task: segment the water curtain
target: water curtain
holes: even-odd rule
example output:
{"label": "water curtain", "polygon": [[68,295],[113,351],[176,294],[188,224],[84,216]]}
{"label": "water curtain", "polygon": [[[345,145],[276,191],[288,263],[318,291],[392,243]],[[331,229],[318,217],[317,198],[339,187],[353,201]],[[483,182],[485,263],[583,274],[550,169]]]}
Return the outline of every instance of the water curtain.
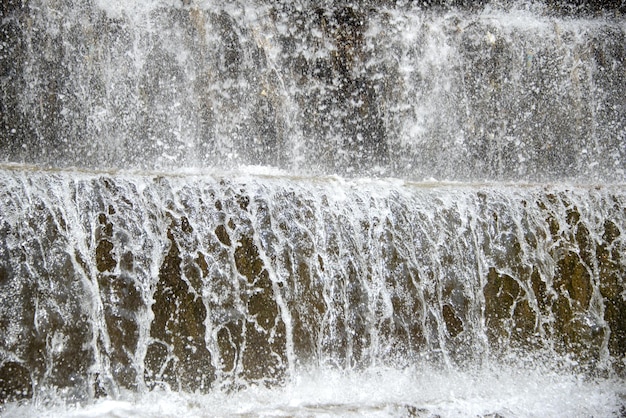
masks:
{"label": "water curtain", "polygon": [[230,2],[220,5],[205,1],[28,0],[3,2],[0,53],[2,94],[0,196],[0,401],[61,399],[79,402],[162,389],[187,392],[236,391],[256,385],[280,388],[304,370],[320,368],[361,371],[377,367],[432,367],[449,370],[506,365],[536,367],[592,378],[623,377],[626,348],[625,248],[626,74],[626,27],[617,10],[584,10],[537,3],[483,4],[474,7],[386,2]]}

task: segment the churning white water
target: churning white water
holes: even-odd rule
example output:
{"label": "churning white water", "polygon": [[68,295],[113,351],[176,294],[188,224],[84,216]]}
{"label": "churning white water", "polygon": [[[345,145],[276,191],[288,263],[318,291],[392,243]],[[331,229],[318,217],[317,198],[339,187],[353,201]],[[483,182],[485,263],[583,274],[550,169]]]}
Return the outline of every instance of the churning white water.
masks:
{"label": "churning white water", "polygon": [[622,380],[588,379],[544,370],[539,366],[532,369],[492,368],[474,371],[457,371],[434,370],[428,367],[410,367],[403,370],[373,367],[363,372],[351,372],[319,369],[312,372],[301,372],[283,387],[271,389],[254,386],[233,393],[217,392],[202,394],[156,390],[144,394],[128,393],[117,399],[101,399],[85,405],[66,403],[58,399],[49,403],[21,406],[9,405],[3,417],[29,417],[34,416],[83,418],[130,417],[150,418],[199,417],[545,417],[617,417],[622,415],[626,386]]}

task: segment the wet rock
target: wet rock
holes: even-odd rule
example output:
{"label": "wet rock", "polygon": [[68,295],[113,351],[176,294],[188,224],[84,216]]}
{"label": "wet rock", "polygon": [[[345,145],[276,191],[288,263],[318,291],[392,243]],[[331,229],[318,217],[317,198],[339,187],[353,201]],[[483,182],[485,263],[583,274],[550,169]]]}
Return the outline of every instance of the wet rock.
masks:
{"label": "wet rock", "polygon": [[221,361],[220,368],[221,372],[227,375],[234,373],[240,359],[239,357],[241,353],[244,333],[242,321],[237,320],[235,321],[230,321],[222,326],[217,333],[217,344],[219,348]]}
{"label": "wet rock", "polygon": [[[604,319],[607,323],[610,331],[608,347],[611,355],[618,359],[626,359],[626,301],[623,295],[626,290],[624,279],[626,273],[622,263],[623,257],[620,247],[621,232],[614,222],[606,219],[604,226],[603,243],[597,248],[597,260],[600,272],[600,292],[604,300]],[[626,373],[626,367],[623,361],[615,361],[614,366],[621,376]]]}
{"label": "wet rock", "polygon": [[451,337],[454,338],[458,335],[463,331],[463,322],[456,314],[453,307],[447,304],[443,306],[442,313],[446,325],[446,329]]}
{"label": "wet rock", "polygon": [[216,377],[211,361],[212,355],[207,348],[205,338],[206,331],[204,322],[207,315],[207,311],[201,296],[197,293],[198,289],[191,287],[183,277],[181,252],[175,235],[188,233],[190,227],[178,224],[173,220],[174,225],[167,231],[170,248],[160,268],[158,281],[154,295],[154,303],[152,307],[154,318],[150,332],[153,342],[149,345],[145,360],[147,381],[151,386],[165,383],[174,390],[182,390],[192,392],[196,390],[207,391]]}
{"label": "wet rock", "polygon": [[286,366],[285,348],[286,340],[286,331],[284,323],[279,315],[279,308],[276,302],[272,283],[260,257],[259,250],[249,235],[245,234],[239,240],[234,255],[237,271],[247,279],[247,284],[242,290],[241,297],[246,306],[248,320],[245,322],[243,331],[246,348],[241,354],[243,367],[242,373],[247,379],[260,380],[269,383],[283,380]]}
{"label": "wet rock", "polygon": [[0,405],[5,402],[9,402],[18,401],[22,399],[29,399],[33,394],[33,383],[28,368],[18,363],[8,361],[0,366]]}
{"label": "wet rock", "polygon": [[589,273],[578,254],[569,252],[558,261],[558,271],[555,278],[554,287],[562,292],[562,296],[568,300],[572,308],[582,311],[586,311],[589,307],[590,302],[593,290]]}
{"label": "wet rock", "polygon": [[259,256],[258,248],[254,243],[251,237],[247,236],[243,236],[240,240],[234,254],[237,271],[247,278],[249,284],[254,284],[256,280],[263,270],[263,262]]}
{"label": "wet rock", "polygon": [[138,377],[135,360],[135,355],[139,338],[139,319],[137,313],[143,310],[145,306],[141,296],[141,291],[136,286],[132,277],[125,274],[119,276],[102,274],[97,278],[101,291],[100,295],[104,309],[104,316],[110,345],[104,349],[108,354],[113,372],[113,377],[118,384],[129,389],[135,389],[138,382]]}
{"label": "wet rock", "polygon": [[96,250],[96,268],[101,272],[107,271],[112,272],[115,268],[117,264],[111,252],[114,248],[113,243],[108,240],[104,239],[97,244]]}
{"label": "wet rock", "polygon": [[225,226],[223,225],[218,225],[215,230],[215,233],[221,243],[229,247],[231,246],[231,241],[228,233]]}
{"label": "wet rock", "polygon": [[485,314],[487,331],[491,344],[497,347],[506,344],[509,333],[512,316],[512,311],[521,291],[519,284],[511,277],[497,272],[495,268],[491,268],[488,274],[487,283],[483,291],[485,298]]}

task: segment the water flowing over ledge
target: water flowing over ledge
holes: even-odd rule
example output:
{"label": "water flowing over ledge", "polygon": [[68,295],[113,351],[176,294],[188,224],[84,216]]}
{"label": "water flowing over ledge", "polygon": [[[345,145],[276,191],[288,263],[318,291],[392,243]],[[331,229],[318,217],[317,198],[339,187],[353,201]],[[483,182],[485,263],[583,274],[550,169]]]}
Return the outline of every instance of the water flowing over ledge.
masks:
{"label": "water flowing over ledge", "polygon": [[[421,365],[451,372],[504,365],[605,379],[623,375],[626,340],[623,230],[626,226],[626,194],[621,186],[592,187],[479,185],[427,187],[390,180],[295,179],[278,176],[240,175],[167,176],[115,175],[13,169],[2,171],[0,270],[3,303],[0,312],[5,337],[0,382],[5,399],[34,396],[42,402],[49,396],[75,401],[150,389],[208,393],[285,384],[308,370],[337,369],[357,373],[376,367],[399,369]],[[624,384],[616,384],[614,394],[622,393]]]}

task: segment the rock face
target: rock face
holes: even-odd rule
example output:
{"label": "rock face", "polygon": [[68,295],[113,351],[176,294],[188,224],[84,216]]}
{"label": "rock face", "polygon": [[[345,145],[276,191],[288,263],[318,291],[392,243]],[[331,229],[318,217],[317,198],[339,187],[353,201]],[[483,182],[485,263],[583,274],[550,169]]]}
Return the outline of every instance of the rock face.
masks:
{"label": "rock face", "polygon": [[191,392],[238,388],[253,383],[275,386],[301,367],[328,365],[344,368],[363,368],[373,364],[406,365],[421,361],[455,367],[491,362],[539,361],[556,368],[570,368],[590,376],[624,372],[625,342],[624,229],[626,225],[626,197],[620,188],[441,186],[434,188],[381,182],[373,184],[333,180],[254,177],[239,178],[122,176],[36,171],[3,170],[0,206],[0,287],[0,334],[4,344],[0,359],[0,391],[3,401],[46,396],[52,389],[73,401],[158,386]]}
{"label": "rock face", "polygon": [[241,164],[270,165],[305,174],[384,175],[421,180],[425,178],[552,181],[613,182],[624,176],[626,122],[622,94],[626,89],[626,78],[623,74],[625,33],[620,20],[610,14],[625,7],[621,4],[598,6],[601,2],[552,2],[529,10],[464,1],[402,2],[398,1],[326,2],[247,2],[239,7],[189,2],[154,2],[138,5],[90,0],[72,1],[31,0],[3,2],[0,63],[2,119],[0,149],[5,161],[65,167],[165,169],[184,167],[230,167]]}

